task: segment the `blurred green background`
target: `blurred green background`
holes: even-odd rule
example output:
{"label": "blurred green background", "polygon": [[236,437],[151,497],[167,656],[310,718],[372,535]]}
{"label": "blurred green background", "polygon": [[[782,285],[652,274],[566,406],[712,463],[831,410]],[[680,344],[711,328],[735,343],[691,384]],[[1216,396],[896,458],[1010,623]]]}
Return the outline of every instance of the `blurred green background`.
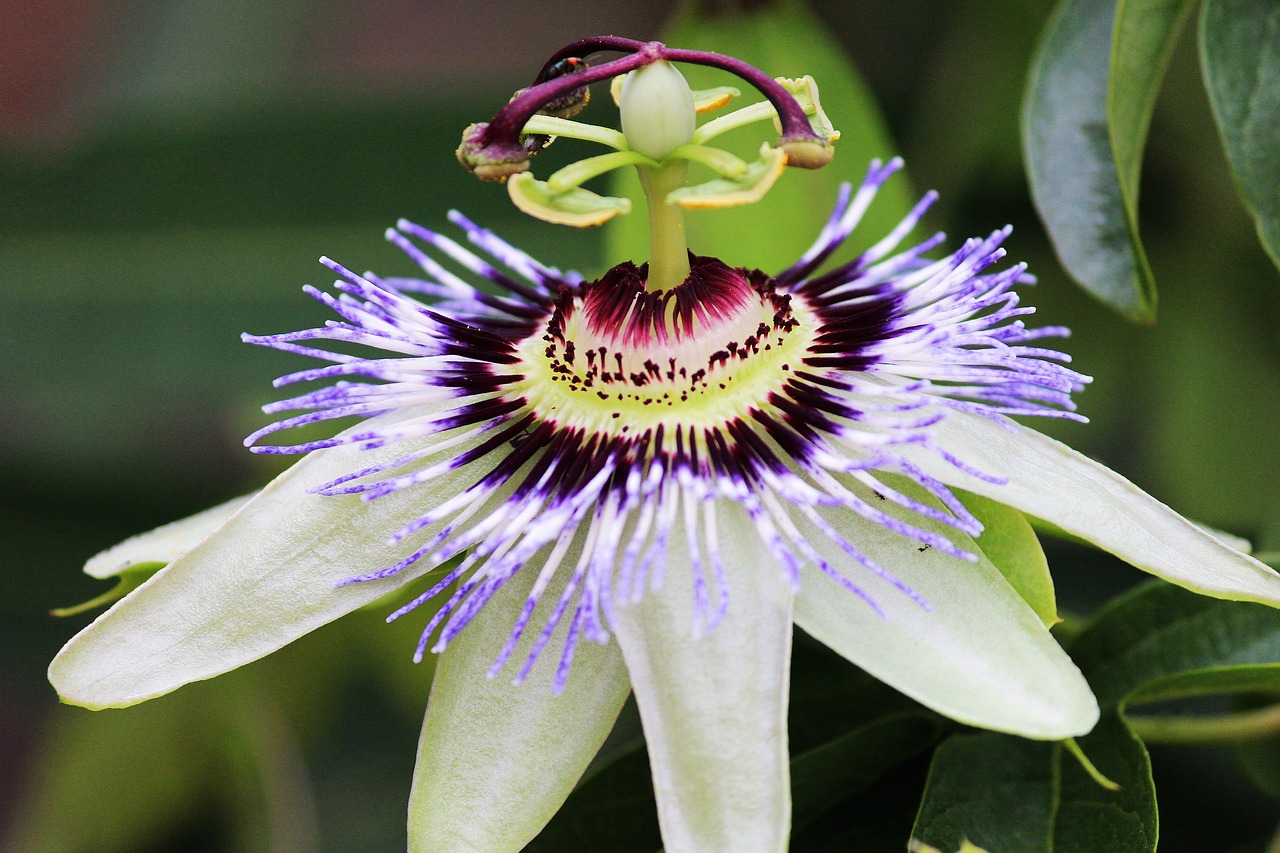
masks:
{"label": "blurred green background", "polygon": [[[359,614],[243,671],[129,711],[96,714],[60,707],[43,674],[49,658],[90,617],[50,618],[48,609],[88,599],[102,590],[78,571],[88,555],[121,539],[263,484],[280,466],[241,448],[242,437],[265,421],[257,408],[274,397],[269,381],[301,360],[240,344],[239,333],[298,329],[326,318],[298,289],[330,280],[314,260],[325,253],[354,268],[409,275],[412,269],[381,236],[400,215],[436,228],[454,206],[551,264],[596,273],[609,266],[599,232],[570,232],[521,217],[499,187],[475,182],[452,159],[460,128],[491,115],[558,45],[594,32],[656,37],[671,5],[572,0],[556,3],[308,0],[194,3],[56,0],[0,3],[0,365],[0,532],[6,547],[0,575],[0,842],[10,851],[400,850],[405,806],[430,669],[409,663],[414,625],[381,626],[381,613]],[[1027,295],[1040,321],[1074,328],[1066,348],[1096,381],[1078,400],[1092,425],[1052,424],[1045,429],[1123,472],[1184,514],[1275,548],[1280,546],[1280,286],[1231,187],[1187,37],[1175,58],[1152,125],[1143,183],[1142,228],[1161,293],[1159,323],[1133,327],[1093,301],[1064,277],[1031,207],[1021,163],[1018,118],[1026,68],[1050,4],[1039,0],[854,4],[825,0],[811,6],[867,78],[916,186],[943,192],[929,221],[958,239],[1013,222],[1012,258],[1028,260],[1041,283]],[[1276,808],[1245,788],[1219,753],[1204,749],[1156,763],[1169,850],[1199,850],[1194,804],[1250,831],[1274,821]],[[1136,571],[1066,547],[1050,549],[1065,608],[1084,613],[1140,577]],[[857,181],[866,164],[837,159],[832,168]],[[745,2],[708,4],[728,16]]]}

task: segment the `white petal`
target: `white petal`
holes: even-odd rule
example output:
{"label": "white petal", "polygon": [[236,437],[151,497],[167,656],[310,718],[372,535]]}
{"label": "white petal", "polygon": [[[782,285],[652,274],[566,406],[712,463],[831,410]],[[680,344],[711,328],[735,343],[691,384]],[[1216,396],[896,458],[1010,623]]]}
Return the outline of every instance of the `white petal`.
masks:
{"label": "white petal", "polygon": [[239,497],[186,518],[167,524],[148,532],[134,536],[90,558],[83,567],[86,574],[99,579],[113,577],[133,566],[150,563],[168,564],[205,538],[255,495],[251,494]]}
{"label": "white petal", "polygon": [[538,565],[529,565],[507,584],[440,655],[421,738],[409,807],[409,850],[424,853],[519,851],[541,830],[563,803],[608,734],[630,689],[618,645],[580,642],[564,693],[553,696],[552,685],[569,621],[566,617],[525,681],[517,687],[510,682],[565,583],[552,583],[515,654],[495,679],[485,676],[509,635],[535,577]]}
{"label": "white petal", "polygon": [[771,559],[761,559],[760,542],[742,509],[727,505],[720,507],[720,541],[728,577],[730,600],[728,615],[713,631],[691,639],[693,600],[690,560],[679,523],[668,548],[665,583],[660,590],[649,590],[641,603],[621,607],[615,632],[627,662],[647,741],[666,853],[721,851],[776,853],[785,849],[790,819],[786,717],[789,681],[792,589]]}
{"label": "white petal", "polygon": [[1280,605],[1280,574],[1236,550],[1168,508],[1119,475],[1062,444],[1019,424],[1011,432],[983,417],[956,412],[937,426],[936,441],[969,465],[988,474],[1010,478],[1006,485],[991,484],[961,471],[925,450],[907,452],[914,462],[940,480],[1008,504],[1090,542],[1141,569],[1186,588],[1223,599]]}
{"label": "white petal", "polygon": [[218,675],[262,657],[303,635],[390,592],[432,567],[424,561],[393,578],[335,588],[339,580],[392,565],[408,553],[413,544],[389,544],[390,534],[459,489],[476,475],[455,472],[432,482],[429,488],[410,489],[368,502],[351,496],[331,497],[308,494],[308,490],[344,474],[413,450],[415,442],[403,442],[376,450],[360,451],[348,445],[310,454],[270,484],[213,533],[100,616],[63,648],[50,665],[49,678],[65,701],[93,708],[126,706],[167,693],[184,684]]}
{"label": "white petal", "polygon": [[[1036,614],[985,557],[973,564],[912,541],[850,511],[830,510],[822,516],[855,547],[922,596],[929,610],[888,584],[874,579],[804,518],[796,523],[818,551],[870,594],[885,613],[884,617],[815,569],[804,570],[802,588],[796,600],[796,623],[804,630],[874,676],[932,709],[963,723],[1038,739],[1058,739],[1085,734],[1098,720],[1098,705],[1085,679]],[[915,518],[916,525],[946,535],[960,548],[980,554],[969,538],[938,523]]]}

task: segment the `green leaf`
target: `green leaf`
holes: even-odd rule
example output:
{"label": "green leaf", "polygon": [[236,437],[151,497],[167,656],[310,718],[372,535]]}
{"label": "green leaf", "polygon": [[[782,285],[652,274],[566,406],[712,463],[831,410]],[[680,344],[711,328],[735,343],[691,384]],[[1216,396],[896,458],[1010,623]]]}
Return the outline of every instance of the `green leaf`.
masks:
{"label": "green leaf", "polygon": [[[1258,789],[1273,799],[1280,800],[1280,733],[1275,736],[1259,740],[1241,741],[1234,750],[1242,768],[1249,779]],[[1259,697],[1242,697],[1236,707],[1256,708],[1264,704],[1264,700]],[[1267,702],[1274,702],[1273,697],[1268,697]],[[1275,704],[1267,706],[1274,710]]]}
{"label": "green leaf", "polygon": [[[823,107],[835,128],[843,132],[833,163],[816,171],[788,168],[761,203],[734,208],[692,212],[685,217],[689,247],[694,253],[719,257],[731,264],[776,272],[792,264],[815,239],[829,217],[840,183],[860,180],[871,158],[889,159],[896,151],[870,92],[831,35],[798,0],[773,0],[750,10],[710,14],[694,2],[664,35],[664,41],[674,46],[727,53],[752,64],[771,75],[796,78],[811,74],[821,88]],[[914,200],[906,180],[898,179],[884,187],[849,244],[867,247],[882,237],[910,210]],[[617,220],[606,229],[607,262],[612,263],[627,259],[641,262],[648,257],[648,232],[643,216]],[[746,160],[756,159],[761,142],[777,142],[768,124],[755,124],[717,138],[716,142]],[[719,71],[691,65],[680,67],[692,87],[699,90],[727,84],[742,86],[745,104],[761,99],[755,91]],[[639,198],[639,186],[628,170],[619,173],[611,193]]]}
{"label": "green leaf", "polygon": [[1135,0],[1064,0],[1047,26],[1030,74],[1023,115],[1024,150],[1033,198],[1065,269],[1091,293],[1135,320],[1152,321],[1155,313],[1155,285],[1137,231],[1137,196],[1142,144],[1172,39],[1182,18],[1182,0]]}
{"label": "green leaf", "polygon": [[1085,740],[1087,752],[1102,771],[1122,784],[1117,793],[1098,786],[1061,744],[1046,744],[991,733],[958,735],[945,742],[936,753],[912,838],[943,850],[954,850],[966,840],[992,851],[1018,851],[1022,853],[1149,853],[1156,848],[1156,802],[1145,749],[1114,716],[1105,718]]}
{"label": "green leaf", "polygon": [[793,837],[833,811],[845,812],[838,804],[871,788],[888,772],[931,747],[942,734],[946,722],[801,632],[796,634],[793,652],[791,693],[788,720],[792,775]]}
{"label": "green leaf", "polygon": [[1258,690],[1257,673],[1264,672],[1280,690],[1280,611],[1254,604],[1221,601],[1200,596],[1166,584],[1148,584],[1112,603],[1079,635],[1069,650],[1089,679],[1103,708],[1124,708],[1131,701],[1151,701],[1206,692],[1229,692],[1234,683],[1247,690]]}
{"label": "green leaf", "polygon": [[[1144,774],[1134,775],[1134,761],[1142,744],[1136,731],[1159,730],[1142,724],[1132,709],[1141,703],[1204,695],[1280,690],[1280,612],[1255,604],[1208,599],[1167,584],[1151,583],[1115,600],[1075,639],[1070,650],[1094,688],[1105,711],[1101,723],[1079,743],[1103,773],[1123,786],[1115,796],[1081,784],[1075,786],[1079,796],[1092,796],[1095,806],[1070,813],[1091,824],[1108,824],[1118,837],[1149,839],[1154,850],[1156,827],[1154,804],[1144,806],[1145,794],[1139,789],[1150,784]],[[1109,844],[1086,849],[1127,850]],[[1214,719],[1204,725],[1206,736],[1213,734]],[[1128,752],[1130,761],[1118,760]]]}
{"label": "green leaf", "polygon": [[983,532],[975,541],[985,555],[1049,628],[1060,621],[1057,612],[1055,590],[1048,564],[1035,532],[1026,518],[1018,510],[994,500],[976,494],[960,491],[959,497],[964,505],[984,526]]}
{"label": "green leaf", "polygon": [[[1144,703],[1198,695],[1265,691],[1280,692],[1280,613],[1259,605],[1202,598],[1169,584],[1151,583],[1111,603],[1077,638],[1070,649],[1099,698],[1104,713],[1097,727],[1078,743],[1103,774],[1121,785],[1114,793],[1099,786],[1063,748],[989,734],[960,736],[947,741],[937,751],[915,833],[917,838],[942,849],[954,848],[962,838],[995,850],[1142,853],[1155,850],[1158,828],[1155,793],[1145,748],[1130,722],[1130,708]],[[1274,771],[1259,765],[1254,775],[1274,779]]]}
{"label": "green leaf", "polygon": [[1137,209],[1143,150],[1158,91],[1165,74],[1177,37],[1195,5],[1193,0],[1119,0],[1115,13],[1107,94],[1107,116],[1112,149],[1131,233],[1137,234]]}
{"label": "green leaf", "polygon": [[856,727],[820,746],[795,756],[792,761],[793,832],[801,829],[839,802],[870,787],[890,769],[928,748],[938,737],[942,729],[941,720],[922,711],[884,716],[867,724]]}
{"label": "green leaf", "polygon": [[1205,0],[1200,20],[1200,52],[1205,84],[1238,191],[1255,220],[1260,239],[1275,263],[1280,266],[1280,148],[1276,147],[1280,134],[1280,7],[1270,0]]}
{"label": "green leaf", "polygon": [[990,733],[956,735],[943,743],[935,753],[912,839],[943,850],[954,850],[965,840],[993,849],[1034,853],[1048,851],[1057,794],[1057,745]]}
{"label": "green leaf", "polygon": [[1109,790],[1098,783],[1062,748],[1057,755],[1061,773],[1060,794],[1052,848],[1055,853],[1090,853],[1103,850],[1116,853],[1155,853],[1158,834],[1158,810],[1149,757],[1145,747],[1113,710],[1105,713],[1093,731],[1079,741],[1080,747],[1104,776],[1119,785],[1119,790]]}

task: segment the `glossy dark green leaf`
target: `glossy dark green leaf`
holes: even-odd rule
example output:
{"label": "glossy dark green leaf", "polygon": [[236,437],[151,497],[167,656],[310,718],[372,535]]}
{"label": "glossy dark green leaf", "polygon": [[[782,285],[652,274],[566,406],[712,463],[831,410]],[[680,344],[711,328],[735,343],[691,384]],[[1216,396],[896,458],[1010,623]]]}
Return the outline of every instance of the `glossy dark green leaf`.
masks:
{"label": "glossy dark green leaf", "polygon": [[[1121,4],[1114,0],[1064,0],[1047,26],[1031,71],[1024,107],[1024,147],[1033,198],[1065,269],[1089,292],[1133,319],[1149,321],[1155,317],[1155,285],[1136,228],[1137,195],[1142,145],[1179,13],[1163,7],[1182,4],[1149,0]],[[1114,152],[1112,143],[1123,135]]]}
{"label": "glossy dark green leaf", "polygon": [[1061,773],[1059,801],[1054,830],[1053,853],[1093,853],[1106,850],[1110,853],[1154,853],[1158,837],[1158,808],[1149,757],[1143,744],[1128,728],[1116,712],[1105,712],[1098,724],[1090,734],[1079,740],[1079,744],[1088,758],[1106,778],[1119,785],[1118,790],[1107,790],[1082,769],[1076,759],[1063,748],[1057,755]]}
{"label": "glossy dark green leaf", "polygon": [[1097,853],[1148,853],[1156,848],[1156,801],[1145,749],[1114,714],[1106,716],[1083,742],[1087,754],[1105,775],[1122,785],[1119,791],[1111,792],[1098,785],[1062,746],[991,733],[960,735],[947,740],[935,754],[913,837],[942,850],[956,850],[965,839],[991,851],[1009,850],[1030,853]]}
{"label": "glossy dark green leaf", "polygon": [[922,711],[885,717],[850,731],[821,746],[793,757],[792,766],[793,829],[802,828],[838,802],[869,787],[887,771],[925,750],[935,741],[942,729],[942,723],[938,718]]}
{"label": "glossy dark green leaf", "polygon": [[[1272,737],[1242,742],[1236,746],[1235,752],[1243,770],[1254,786],[1271,798],[1280,800],[1280,734]],[[1238,707],[1249,708],[1268,707],[1274,712],[1275,706],[1273,697],[1247,697],[1238,702]]]}
{"label": "glossy dark green leaf", "polygon": [[1056,745],[992,733],[958,735],[947,740],[935,752],[921,808],[912,837],[942,850],[956,850],[965,839],[992,850],[1048,851],[1056,802]]}
{"label": "glossy dark green leaf", "polygon": [[1146,277],[1139,281],[1154,311],[1155,283],[1145,259],[1138,226],[1139,190],[1145,144],[1158,93],[1179,35],[1195,4],[1193,0],[1119,0],[1115,12],[1107,95],[1107,114],[1110,142],[1134,256],[1143,262],[1138,272]]}
{"label": "glossy dark green leaf", "polygon": [[1168,584],[1148,584],[1110,604],[1069,648],[1074,659],[1087,676],[1103,709],[1116,708],[1124,710],[1130,701],[1146,701],[1211,692],[1228,693],[1237,682],[1241,690],[1259,690],[1258,673],[1263,671],[1280,689],[1280,612],[1261,605],[1222,601],[1199,596]]}
{"label": "glossy dark green leaf", "polygon": [[1119,0],[1116,7],[1111,49],[1111,62],[1107,94],[1107,109],[1111,144],[1126,210],[1132,230],[1136,232],[1137,204],[1143,150],[1158,91],[1168,65],[1176,39],[1195,4],[1191,0]]}
{"label": "glossy dark green leaf", "polygon": [[[727,53],[754,65],[772,76],[814,76],[820,89],[822,105],[842,137],[836,145],[834,162],[819,170],[787,169],[763,201],[734,208],[690,212],[686,219],[689,245],[694,253],[718,256],[730,264],[777,271],[793,263],[818,235],[831,211],[840,182],[860,182],[871,158],[887,159],[896,153],[878,109],[864,82],[831,35],[799,0],[773,0],[749,10],[704,9],[717,4],[691,3],[662,37],[669,45]],[[888,182],[850,241],[864,248],[882,237],[908,212],[914,201],[907,180],[897,177]],[[648,256],[647,229],[643,203],[638,203],[635,212],[606,226],[607,255],[611,263],[624,259],[642,260]],[[776,133],[770,122],[760,122],[718,138],[715,143],[750,161],[756,159],[761,141],[776,141]],[[696,90],[731,83],[743,90],[727,110],[762,99],[754,90],[713,69],[681,65],[681,71]],[[640,198],[634,175],[621,173],[610,194]]]}
{"label": "glossy dark green leaf", "polygon": [[[1168,732],[1168,725],[1155,725],[1139,707],[1144,703],[1215,694],[1280,692],[1280,612],[1260,605],[1209,599],[1167,584],[1155,583],[1141,587],[1113,602],[1079,635],[1070,650],[1088,678],[1104,710],[1103,720],[1095,731],[1079,742],[1101,771],[1123,786],[1113,799],[1118,804],[1129,800],[1129,813],[1141,818],[1140,803],[1133,800],[1133,784],[1123,777],[1124,762],[1113,766],[1110,756],[1125,746],[1127,738],[1140,746],[1138,732],[1147,732],[1154,737]],[[1207,723],[1205,736],[1218,721],[1193,718],[1182,721]],[[1154,810],[1145,831],[1155,837]],[[1102,802],[1108,801],[1105,794],[1094,794]]]}
{"label": "glossy dark green leaf", "polygon": [[1256,222],[1260,239],[1273,260],[1280,266],[1280,144],[1280,22],[1280,7],[1270,0],[1205,0],[1200,23],[1200,50],[1204,78],[1217,124],[1239,193]]}
{"label": "glossy dark green leaf", "polygon": [[[1078,741],[1085,754],[1120,789],[1109,791],[1092,779],[1063,747],[992,734],[952,737],[937,750],[915,832],[915,837],[940,849],[954,849],[965,839],[992,850],[1146,853],[1154,851],[1158,835],[1156,796],[1146,749],[1135,730],[1157,730],[1140,712],[1144,703],[1212,694],[1280,692],[1280,613],[1264,606],[1208,599],[1167,584],[1154,583],[1113,601],[1074,641],[1070,651],[1097,695],[1104,714],[1093,731]],[[1262,763],[1253,769],[1255,777],[1266,778],[1275,771]]]}

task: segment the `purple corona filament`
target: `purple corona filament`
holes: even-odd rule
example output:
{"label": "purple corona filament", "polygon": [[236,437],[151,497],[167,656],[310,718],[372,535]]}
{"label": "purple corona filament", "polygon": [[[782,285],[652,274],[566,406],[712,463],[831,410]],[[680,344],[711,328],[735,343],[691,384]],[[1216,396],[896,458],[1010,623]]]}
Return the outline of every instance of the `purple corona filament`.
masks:
{"label": "purple corona filament", "polygon": [[[577,641],[606,642],[615,611],[663,584],[667,559],[685,559],[693,568],[694,632],[713,630],[730,605],[719,543],[722,505],[739,506],[782,573],[795,585],[807,563],[882,614],[878,596],[905,595],[927,609],[929,603],[836,531],[824,514],[850,511],[901,536],[965,561],[977,558],[925,521],[972,536],[983,527],[945,486],[913,466],[901,448],[922,448],[969,474],[998,483],[933,441],[934,427],[952,411],[974,412],[1002,423],[1009,414],[1078,419],[1070,395],[1089,381],[1038,340],[1067,334],[1063,328],[1027,329],[1014,285],[1030,281],[1021,264],[993,272],[1009,229],[967,242],[950,256],[928,259],[941,234],[898,252],[935,197],[929,193],[889,235],[856,258],[822,273],[819,268],[849,236],[882,184],[902,165],[873,163],[857,192],[846,186],[817,241],[793,266],[771,275],[692,255],[688,280],[668,291],[646,291],[647,267],[624,263],[593,282],[543,265],[457,213],[450,216],[472,248],[404,220],[387,236],[419,266],[422,277],[383,279],[324,261],[338,276],[335,295],[307,289],[340,317],[318,328],[245,340],[329,361],[329,366],[286,375],[277,386],[319,380],[333,383],[267,407],[271,413],[298,412],[254,433],[245,442],[261,453],[304,453],[338,445],[403,447],[394,459],[358,469],[313,489],[320,495],[358,495],[369,501],[462,472],[464,485],[391,535],[406,548],[401,562],[344,583],[387,577],[422,563],[458,562],[391,619],[453,589],[423,631],[416,656],[443,649],[517,572],[537,577],[491,672],[506,665],[532,624],[537,632],[516,673],[520,681],[563,624],[556,689],[564,688]],[[489,126],[519,130],[531,104],[659,58],[724,65],[717,57],[620,39],[594,39],[569,46],[548,63],[600,49],[632,51],[620,60],[539,83]],[[279,445],[262,443],[281,430],[350,415],[373,420],[331,438]],[[805,537],[798,523],[824,535],[847,560],[835,566]],[[380,352],[365,358],[329,351],[327,342],[362,345]],[[486,280],[489,292],[470,285],[465,274]]]}

